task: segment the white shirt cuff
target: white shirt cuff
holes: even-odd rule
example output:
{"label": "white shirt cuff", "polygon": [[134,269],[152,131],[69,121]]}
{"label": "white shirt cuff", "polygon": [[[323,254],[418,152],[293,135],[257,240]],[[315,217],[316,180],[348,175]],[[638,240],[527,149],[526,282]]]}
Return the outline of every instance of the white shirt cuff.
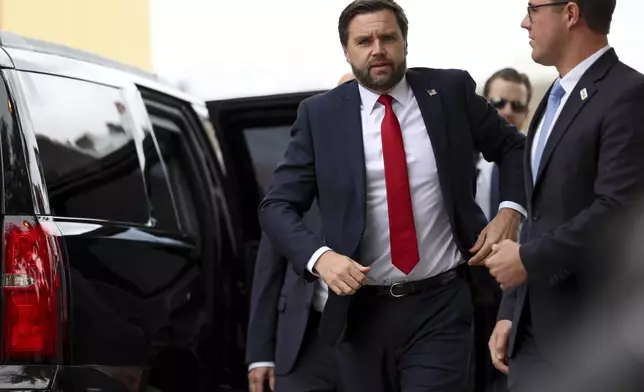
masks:
{"label": "white shirt cuff", "polygon": [[319,273],[315,272],[314,267],[320,257],[326,252],[332,250],[328,247],[324,246],[320,248],[319,248],[312,256],[307,264],[307,268],[309,272],[318,277],[319,277]]}
{"label": "white shirt cuff", "polygon": [[509,208],[515,210],[521,214],[525,218],[527,218],[527,211],[522,206],[517,203],[509,201],[503,201],[505,202],[501,202],[499,206],[499,210],[503,208]]}
{"label": "white shirt cuff", "polygon": [[256,363],[251,363],[249,366],[248,371],[250,371],[255,368],[264,367],[270,367],[274,368],[275,367],[275,363],[273,362],[254,362]]}

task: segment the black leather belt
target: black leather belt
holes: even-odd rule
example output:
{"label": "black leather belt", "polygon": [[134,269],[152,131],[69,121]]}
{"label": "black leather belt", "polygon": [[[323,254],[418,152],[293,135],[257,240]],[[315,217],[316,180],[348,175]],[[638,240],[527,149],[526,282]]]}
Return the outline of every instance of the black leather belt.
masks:
{"label": "black leather belt", "polygon": [[418,293],[429,289],[442,286],[459,277],[464,277],[466,266],[462,264],[452,269],[431,277],[417,281],[399,282],[386,286],[367,285],[360,289],[372,295],[381,296],[386,296],[394,298],[397,298]]}

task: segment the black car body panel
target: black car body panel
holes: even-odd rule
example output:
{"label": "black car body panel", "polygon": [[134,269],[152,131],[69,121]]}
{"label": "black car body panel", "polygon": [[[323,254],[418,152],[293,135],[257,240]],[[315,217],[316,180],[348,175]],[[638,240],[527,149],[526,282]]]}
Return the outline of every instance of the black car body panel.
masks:
{"label": "black car body panel", "polygon": [[[223,333],[229,329],[231,294],[227,264],[235,262],[231,217],[223,189],[223,165],[204,103],[178,91],[153,76],[79,51],[2,33],[0,55],[2,103],[0,113],[2,167],[2,218],[4,227],[42,226],[53,241],[62,261],[55,266],[60,278],[59,297],[57,348],[55,355],[14,357],[4,351],[0,356],[0,390],[101,391],[143,391],[152,386],[160,391],[232,390],[231,383],[241,384],[243,380],[231,381],[225,354],[231,338]],[[1,312],[0,318],[5,324],[16,316]],[[5,346],[11,337],[4,333]],[[3,264],[7,269],[8,250]]]}

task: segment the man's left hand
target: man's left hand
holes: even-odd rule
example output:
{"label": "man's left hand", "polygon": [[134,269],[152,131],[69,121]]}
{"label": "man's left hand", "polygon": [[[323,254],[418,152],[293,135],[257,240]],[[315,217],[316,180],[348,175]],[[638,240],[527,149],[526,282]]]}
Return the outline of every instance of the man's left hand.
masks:
{"label": "man's left hand", "polygon": [[515,241],[517,240],[519,228],[521,220],[521,216],[519,212],[509,208],[502,208],[497,214],[495,218],[482,230],[475,244],[469,251],[476,254],[467,262],[471,265],[483,266],[485,260],[490,254],[493,245],[507,239]]}
{"label": "man's left hand", "polygon": [[516,242],[509,240],[505,240],[500,243],[492,246],[492,255],[485,260],[485,264],[491,274],[500,285],[502,290],[506,290],[520,285],[527,280],[527,272],[522,262],[519,250],[520,246]]}

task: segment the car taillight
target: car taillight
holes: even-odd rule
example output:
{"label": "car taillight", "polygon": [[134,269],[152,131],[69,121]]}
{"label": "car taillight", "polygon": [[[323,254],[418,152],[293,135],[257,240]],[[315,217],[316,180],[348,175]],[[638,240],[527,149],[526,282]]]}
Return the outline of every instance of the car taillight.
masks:
{"label": "car taillight", "polygon": [[5,244],[4,277],[3,287],[4,291],[3,343],[4,355],[9,358],[34,358],[54,356],[58,350],[58,339],[61,332],[59,293],[61,282],[58,263],[60,259],[60,251],[55,237],[45,231],[38,221],[29,219],[6,221],[4,227]]}

